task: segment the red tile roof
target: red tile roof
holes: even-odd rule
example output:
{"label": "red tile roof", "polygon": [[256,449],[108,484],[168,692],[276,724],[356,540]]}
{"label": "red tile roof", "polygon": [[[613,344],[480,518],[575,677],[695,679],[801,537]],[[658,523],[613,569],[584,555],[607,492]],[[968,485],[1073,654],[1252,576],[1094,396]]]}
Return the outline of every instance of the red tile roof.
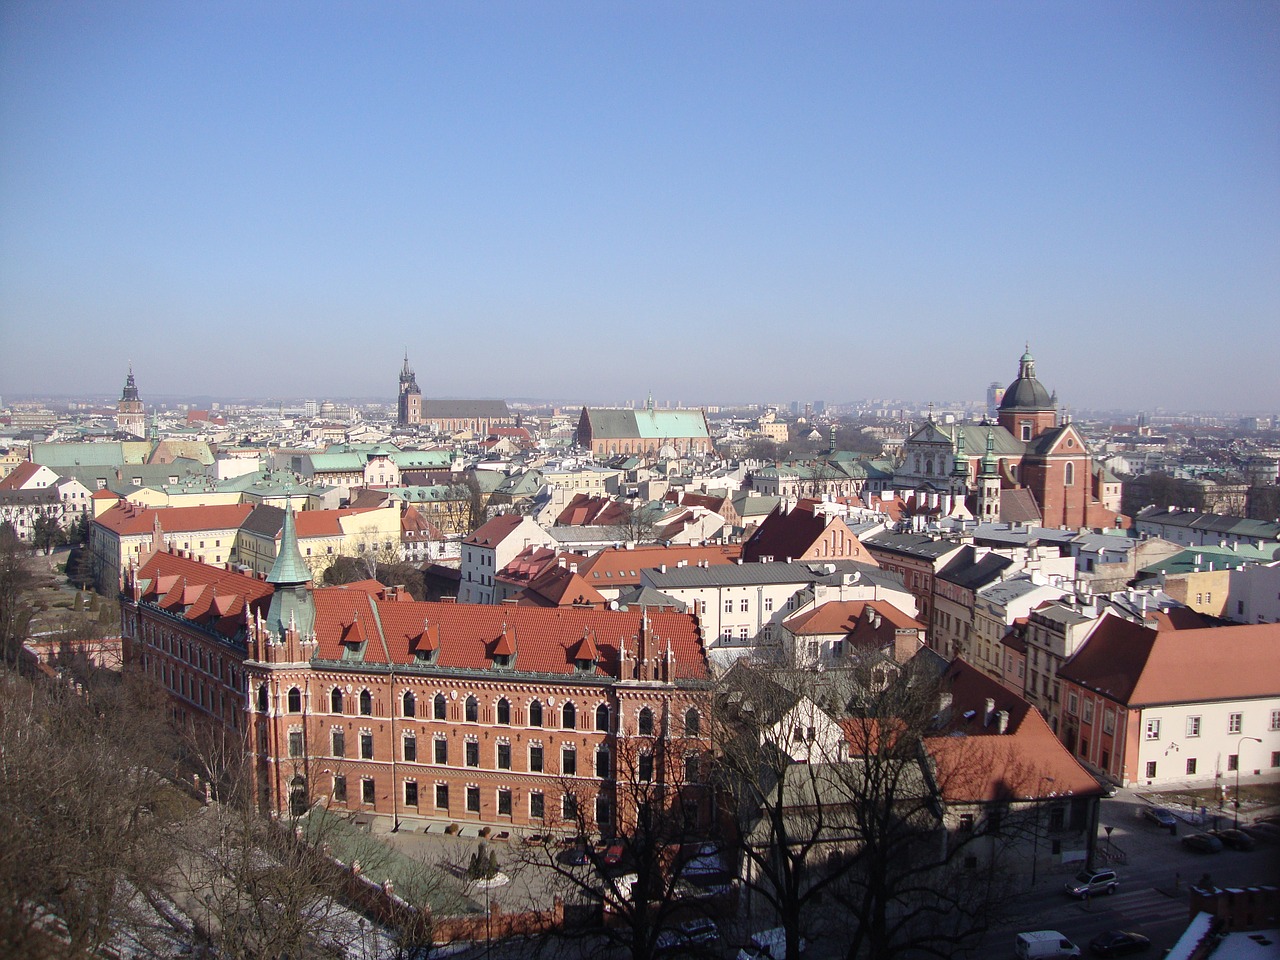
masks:
{"label": "red tile roof", "polygon": [[5,477],[0,482],[0,490],[20,490],[25,483],[40,469],[40,465],[29,461],[20,463]]}
{"label": "red tile roof", "polygon": [[772,557],[777,560],[802,558],[824,534],[830,524],[840,524],[846,527],[846,540],[851,547],[844,552],[844,557],[875,565],[877,561],[861,547],[857,539],[839,517],[829,517],[816,511],[819,502],[811,499],[801,499],[788,511],[786,500],[779,504],[762,522],[743,546],[743,559],[747,562],[757,562],[763,557]]}
{"label": "red tile roof", "polygon": [[182,615],[185,619],[211,627],[226,636],[235,636],[243,627],[246,602],[254,611],[265,614],[273,589],[272,585],[256,578],[203,563],[166,551],[153,554],[136,574],[137,583],[146,582],[140,599],[150,600],[169,612]]}
{"label": "red tile roof", "polygon": [[552,565],[546,568],[531,580],[519,596],[518,603],[542,606],[576,606],[587,605],[603,607],[608,603],[601,594],[577,572],[567,566]]}
{"label": "red tile roof", "polygon": [[680,566],[716,565],[732,563],[741,555],[740,545],[709,546],[638,546],[633,549],[611,547],[600,551],[579,565],[579,572],[597,587],[640,585],[642,570],[658,568],[664,564],[670,569]]}
{"label": "red tile roof", "polygon": [[122,500],[119,504],[103,512],[93,521],[120,536],[146,535],[152,532],[157,518],[164,533],[192,533],[208,530],[238,529],[254,508],[249,504],[154,508],[139,506]]}
{"label": "red tile roof", "polygon": [[1280,623],[1159,631],[1107,614],[1083,646],[1059,671],[1060,676],[1130,707],[1274,696],[1280,685]]}
{"label": "red tile roof", "polygon": [[[1042,716],[1027,701],[958,657],[948,668],[945,679],[952,696],[949,725],[937,735],[925,739],[925,748],[934,761],[936,779],[944,799],[952,804],[1100,794],[1099,783],[1058,740]],[[1001,735],[997,720],[986,721],[986,700],[993,700],[993,714],[1004,710],[1009,716],[1007,732]]]}
{"label": "red tile roof", "polygon": [[[405,664],[413,661],[412,650],[425,631],[431,632],[440,646],[434,663],[441,667],[477,670],[491,670],[493,649],[505,630],[514,631],[516,650],[514,671],[573,676],[575,669],[571,653],[587,631],[598,649],[597,676],[619,676],[619,641],[624,642],[629,655],[634,655],[642,617],[641,611],[607,611],[579,608],[544,608],[378,600],[358,592],[325,587],[314,592],[319,659],[333,661],[342,660],[341,633],[345,626],[358,620],[370,638],[363,655],[366,663],[386,663],[388,651],[393,662]],[[648,613],[651,650],[657,656],[671,646],[675,678],[706,680],[709,674],[696,618],[688,614]]]}
{"label": "red tile roof", "polygon": [[481,546],[494,546],[500,543],[515,530],[519,527],[524,517],[518,514],[504,514],[493,518],[481,526],[463,541],[466,544]]}

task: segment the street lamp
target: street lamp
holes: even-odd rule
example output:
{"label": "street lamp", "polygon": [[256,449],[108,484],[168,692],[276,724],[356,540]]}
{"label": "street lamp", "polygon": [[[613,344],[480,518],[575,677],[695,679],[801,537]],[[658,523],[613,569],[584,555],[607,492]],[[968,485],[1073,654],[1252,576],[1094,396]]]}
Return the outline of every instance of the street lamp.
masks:
{"label": "street lamp", "polygon": [[1033,856],[1031,884],[1033,888],[1036,884],[1038,861],[1038,842],[1040,813],[1041,789],[1044,784],[1057,782],[1053,776],[1044,775],[1038,781],[1035,800],[1036,804],[1033,826]]}
{"label": "street lamp", "polygon": [[1247,736],[1243,736],[1238,739],[1236,759],[1236,784],[1234,800],[1234,810],[1233,827],[1238,829],[1239,801],[1240,789],[1239,785],[1240,771],[1242,763],[1241,749],[1243,742],[1247,740],[1261,744],[1263,741],[1259,738]]}

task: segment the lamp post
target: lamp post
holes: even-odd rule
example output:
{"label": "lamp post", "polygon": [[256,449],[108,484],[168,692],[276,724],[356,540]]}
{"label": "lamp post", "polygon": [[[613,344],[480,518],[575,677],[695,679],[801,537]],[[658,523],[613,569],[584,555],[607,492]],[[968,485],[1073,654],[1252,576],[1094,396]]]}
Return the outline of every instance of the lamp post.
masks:
{"label": "lamp post", "polygon": [[1238,739],[1236,759],[1236,783],[1234,801],[1234,808],[1233,827],[1238,829],[1239,800],[1240,792],[1239,781],[1242,762],[1241,750],[1243,742],[1247,740],[1261,744],[1262,740],[1259,738],[1247,736],[1243,736]]}
{"label": "lamp post", "polygon": [[1034,889],[1037,879],[1038,857],[1038,845],[1041,793],[1041,789],[1045,783],[1052,783],[1056,782],[1054,777],[1045,775],[1038,781],[1035,800],[1036,804],[1033,825],[1033,858],[1031,884]]}

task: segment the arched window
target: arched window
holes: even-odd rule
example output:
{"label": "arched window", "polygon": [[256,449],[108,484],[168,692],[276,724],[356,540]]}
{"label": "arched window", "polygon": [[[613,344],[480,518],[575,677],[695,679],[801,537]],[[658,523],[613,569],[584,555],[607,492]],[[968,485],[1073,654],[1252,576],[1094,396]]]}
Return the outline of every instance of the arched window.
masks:
{"label": "arched window", "polygon": [[343,713],[344,705],[343,691],[339,688],[335,687],[331,692],[331,712],[337,714]]}
{"label": "arched window", "polygon": [[465,702],[465,712],[464,719],[468,722],[478,722],[478,700],[473,696],[469,696]]}
{"label": "arched window", "polygon": [[438,693],[434,698],[433,705],[433,717],[437,720],[445,720],[447,716],[447,702],[445,697],[442,693]]}
{"label": "arched window", "polygon": [[268,689],[265,683],[259,686],[257,696],[257,706],[258,712],[265,713],[268,711]]}
{"label": "arched window", "polygon": [[510,702],[504,697],[499,699],[496,706],[496,723],[503,725],[509,725],[511,721],[510,716]]}
{"label": "arched window", "polygon": [[372,698],[369,690],[365,689],[359,693],[359,711],[360,715],[368,716],[372,715]]}
{"label": "arched window", "polygon": [[1067,462],[1065,466],[1064,477],[1064,486],[1073,486],[1075,482],[1075,466],[1074,462]]}
{"label": "arched window", "polygon": [[576,708],[573,702],[567,702],[563,705],[562,712],[562,729],[575,729],[576,725]]}
{"label": "arched window", "polygon": [[292,687],[288,692],[287,697],[287,708],[289,713],[300,713],[302,709],[302,695],[300,689],[296,687]]}
{"label": "arched window", "polygon": [[407,718],[412,718],[416,717],[416,696],[410,691],[406,691],[403,695],[403,716]]}
{"label": "arched window", "polygon": [[639,713],[638,718],[638,734],[646,736],[652,736],[654,732],[654,716],[652,710],[647,707],[643,707]]}
{"label": "arched window", "polygon": [[595,728],[597,732],[609,732],[610,712],[608,704],[600,704],[597,708],[595,714]]}
{"label": "arched window", "polygon": [[530,727],[542,727],[543,723],[543,707],[540,700],[535,699],[529,703],[528,712],[528,723]]}
{"label": "arched window", "polygon": [[700,731],[700,717],[698,711],[694,708],[689,708],[685,714],[684,727],[684,735],[687,737],[695,737],[699,735]]}

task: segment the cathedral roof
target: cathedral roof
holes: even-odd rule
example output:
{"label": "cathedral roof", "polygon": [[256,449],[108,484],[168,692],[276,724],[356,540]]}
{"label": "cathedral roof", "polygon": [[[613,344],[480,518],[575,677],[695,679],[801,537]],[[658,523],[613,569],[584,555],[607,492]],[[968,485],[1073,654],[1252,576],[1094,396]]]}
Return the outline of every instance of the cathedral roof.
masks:
{"label": "cathedral roof", "polygon": [[1056,408],[1056,403],[1049,393],[1036,377],[1034,369],[1034,359],[1028,351],[1021,357],[1019,375],[1008,387],[1000,404],[1000,411],[1020,410],[1050,410]]}

